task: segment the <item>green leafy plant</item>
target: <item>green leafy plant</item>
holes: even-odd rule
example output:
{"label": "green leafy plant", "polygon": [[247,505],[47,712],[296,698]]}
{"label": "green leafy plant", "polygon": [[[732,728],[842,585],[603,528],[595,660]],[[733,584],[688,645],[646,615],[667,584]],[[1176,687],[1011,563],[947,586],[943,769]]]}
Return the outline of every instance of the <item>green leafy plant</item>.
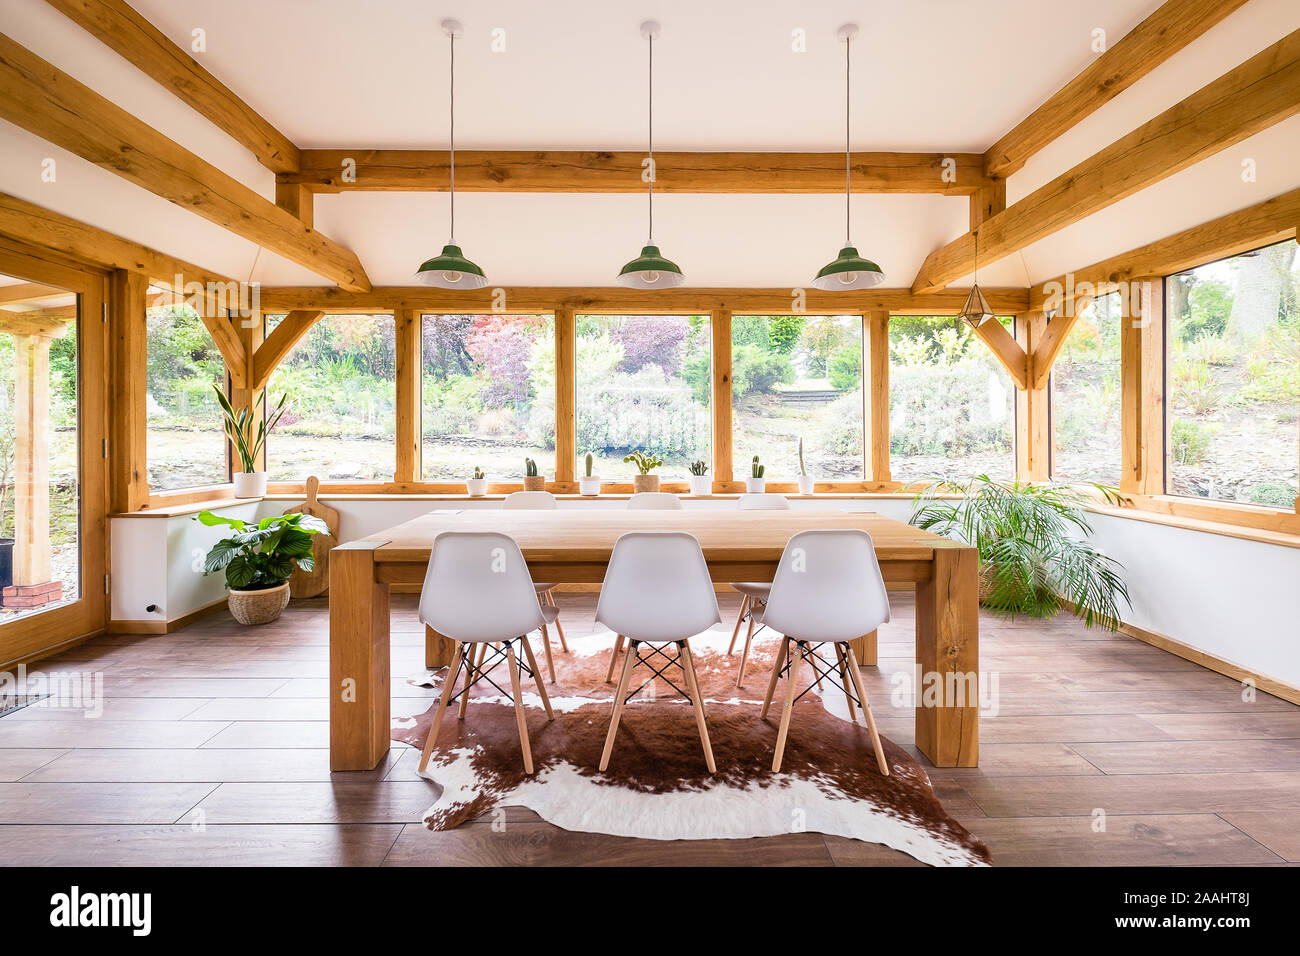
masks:
{"label": "green leafy plant", "polygon": [[475,466],[473,472],[472,476],[474,480],[481,480],[486,478],[486,474],[480,466]]}
{"label": "green leafy plant", "polygon": [[282,393],[280,400],[264,417],[256,420],[248,408],[235,409],[222,389],[213,385],[223,415],[225,432],[239,458],[244,472],[249,473],[257,471],[256,464],[264,446],[267,434],[276,426],[285,413],[287,393]]}
{"label": "green leafy plant", "polygon": [[689,468],[690,473],[694,476],[704,476],[708,470],[708,466],[704,460],[697,460],[690,463]]}
{"label": "green leafy plant", "polygon": [[592,453],[588,452],[585,456],[584,464],[585,468],[585,477],[589,478],[593,477],[594,457]]}
{"label": "green leafy plant", "polygon": [[753,479],[763,478],[765,474],[765,465],[760,464],[759,456],[755,455],[752,460],[751,469]]}
{"label": "green leafy plant", "polygon": [[641,475],[647,475],[654,469],[663,466],[663,460],[657,456],[650,455],[638,448],[623,458],[623,462],[633,462]]}
{"label": "green leafy plant", "polygon": [[314,568],[311,535],[329,532],[322,519],[301,513],[270,516],[254,524],[240,519],[218,515],[205,509],[195,519],[206,526],[229,525],[234,533],[217,542],[207,554],[204,566],[204,574],[224,570],[227,586],[233,590],[254,591],[278,587],[288,581],[296,568],[307,572]]}
{"label": "green leafy plant", "polygon": [[532,458],[525,458],[526,463],[525,472],[526,477],[535,477],[539,475],[537,463]]}
{"label": "green leafy plant", "polygon": [[803,449],[803,438],[800,436],[798,443],[798,457],[800,476],[806,476],[807,474],[804,460]]}
{"label": "green leafy plant", "polygon": [[[964,542],[979,549],[982,605],[1009,618],[1021,614],[1035,618],[1052,617],[1063,607],[1071,609],[1088,627],[1098,625],[1114,630],[1120,623],[1119,601],[1129,604],[1129,595],[1122,574],[1122,566],[1086,542],[1093,532],[1082,505],[1090,499],[1083,492],[1068,485],[1001,483],[981,474],[964,483],[940,479],[930,482],[915,498],[911,524]],[[1116,489],[1095,485],[1109,503],[1120,503]]]}

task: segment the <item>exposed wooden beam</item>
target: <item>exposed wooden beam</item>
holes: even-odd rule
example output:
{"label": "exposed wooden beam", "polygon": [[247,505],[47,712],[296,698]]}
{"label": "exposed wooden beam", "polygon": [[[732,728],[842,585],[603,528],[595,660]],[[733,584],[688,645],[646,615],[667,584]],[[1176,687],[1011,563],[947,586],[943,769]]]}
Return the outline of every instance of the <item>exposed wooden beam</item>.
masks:
{"label": "exposed wooden beam", "polygon": [[[987,265],[1015,252],[1291,116],[1300,113],[1300,33],[1299,29],[983,223],[980,232],[981,261]],[[933,292],[974,269],[974,234],[968,233],[929,255],[911,286],[916,293]]]}
{"label": "exposed wooden beam", "polygon": [[[1016,390],[1016,430],[1015,451],[1017,480],[1025,482],[1050,480],[1052,436],[1049,393],[1045,386],[1035,384],[1030,388]],[[1025,353],[1032,356],[1040,344],[1047,325],[1047,318],[1041,310],[1023,312],[1016,316],[1016,341]]]}
{"label": "exposed wooden beam", "polygon": [[[396,452],[394,482],[418,482],[423,480],[422,469],[422,317],[409,310],[399,310],[394,313],[395,337],[395,438]],[[259,349],[259,355],[274,336],[274,332]],[[287,316],[276,331],[291,317]]]}
{"label": "exposed wooden beam", "polygon": [[1086,68],[986,151],[984,159],[987,175],[1006,178],[1022,168],[1027,159],[1130,86],[1244,4],[1247,0],[1169,0],[1098,57]]}
{"label": "exposed wooden beam", "polygon": [[889,350],[888,327],[890,314],[886,311],[875,311],[865,314],[863,380],[867,481],[880,482],[891,482],[890,437]]}
{"label": "exposed wooden beam", "polygon": [[1048,319],[1041,332],[1035,335],[1036,342],[1033,350],[1029,355],[1030,386],[1035,390],[1046,387],[1056,360],[1062,350],[1078,316],[1078,308],[1067,313],[1063,311]]}
{"label": "exposed wooden beam", "polygon": [[288,313],[265,340],[258,346],[252,360],[253,374],[250,389],[257,390],[264,388],[274,370],[298,342],[321,317],[324,313],[318,310],[296,310]]}
{"label": "exposed wooden beam", "polygon": [[201,65],[186,51],[163,34],[123,0],[46,0],[51,5],[170,91],[254,154],[258,161],[277,174],[298,169],[299,150],[289,139]]}
{"label": "exposed wooden beam", "polygon": [[[643,193],[642,168],[645,152],[457,150],[456,155],[456,187],[458,191],[596,193]],[[655,191],[667,193],[843,193],[845,172],[843,153],[705,152],[656,152]],[[300,171],[280,174],[276,180],[283,184],[302,184],[314,192],[369,191],[447,191],[449,183],[449,152],[440,150],[322,149],[301,151]],[[988,184],[981,154],[859,152],[851,155],[851,187],[856,192],[967,195]]]}
{"label": "exposed wooden beam", "polygon": [[[19,312],[0,309],[0,332],[16,335],[43,336],[54,338],[64,338],[68,331],[69,318],[75,318],[76,307],[72,305],[70,316],[66,309]],[[62,315],[49,315],[50,311],[62,313]]]}
{"label": "exposed wooden beam", "polygon": [[248,360],[238,331],[230,318],[224,314],[210,313],[204,309],[200,317],[223,358],[233,386],[237,388],[245,388],[247,383]]}
{"label": "exposed wooden beam", "polygon": [[[908,290],[877,288],[858,293],[830,292],[804,288],[802,301],[788,288],[747,289],[681,288],[648,291],[610,287],[492,287],[469,291],[453,291],[418,286],[410,287],[377,287],[366,293],[355,293],[332,287],[263,287],[260,294],[261,307],[268,312],[285,312],[302,309],[319,309],[329,313],[366,313],[406,308],[443,313],[548,312],[565,307],[578,313],[627,312],[642,314],[700,314],[724,309],[739,314],[780,314],[804,311],[810,314],[858,314],[879,309],[896,314],[937,315],[957,314],[964,304],[968,290],[948,289],[936,294],[915,295]],[[1028,309],[1028,289],[984,289],[990,304],[999,314],[1012,314]],[[504,292],[504,302],[499,304],[498,289]]]}
{"label": "exposed wooden beam", "polygon": [[142,273],[115,270],[109,283],[109,361],[113,374],[108,376],[109,444],[113,466],[109,476],[110,508],[116,512],[133,512],[147,507],[149,495],[147,472],[147,351],[146,296],[148,281]]}
{"label": "exposed wooden beam", "polygon": [[1006,180],[994,180],[989,185],[972,193],[970,197],[969,226],[971,232],[979,229],[986,220],[1006,209]]}
{"label": "exposed wooden beam", "polygon": [[1122,462],[1119,490],[1126,493],[1156,495],[1164,493],[1164,305],[1161,281],[1157,278],[1146,278],[1141,282],[1135,317],[1124,317],[1121,322],[1121,374]]}
{"label": "exposed wooden beam", "polygon": [[288,212],[309,228],[314,228],[314,194],[301,184],[277,183],[275,189],[276,205]]}
{"label": "exposed wooden beam", "polygon": [[0,33],[0,117],[7,120],[312,271],[348,289],[365,291],[371,286],[355,254],[312,229],[255,192],[160,133],[8,37]]}
{"label": "exposed wooden beam", "polygon": [[555,382],[555,481],[571,483],[574,479],[577,454],[576,421],[577,338],[575,316],[571,310],[559,309],[554,313]]}
{"label": "exposed wooden beam", "polygon": [[1001,365],[1006,369],[1018,389],[1026,389],[1028,380],[1027,361],[1026,352],[1001,322],[992,319],[973,329],[974,333],[988,346]]}
{"label": "exposed wooden beam", "polygon": [[733,481],[733,382],[732,313],[725,308],[711,310],[710,319],[712,342],[711,408],[712,420],[712,465],[714,486]]}
{"label": "exposed wooden beam", "polygon": [[36,302],[52,299],[65,297],[74,294],[67,291],[35,283],[19,283],[11,285],[0,286],[0,304],[10,304]]}

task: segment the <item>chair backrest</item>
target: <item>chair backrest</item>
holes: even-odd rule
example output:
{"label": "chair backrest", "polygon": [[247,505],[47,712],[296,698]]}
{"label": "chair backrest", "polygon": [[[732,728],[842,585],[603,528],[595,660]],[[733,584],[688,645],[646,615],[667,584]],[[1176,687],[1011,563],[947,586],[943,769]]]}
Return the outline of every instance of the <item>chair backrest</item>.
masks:
{"label": "chair backrest", "polygon": [[681,640],[703,632],[721,620],[711,578],[697,538],[685,532],[628,532],[618,538],[610,558],[596,609],[595,621],[630,639],[654,642]]}
{"label": "chair backrest", "polygon": [[870,535],[861,530],[809,530],[794,534],[786,545],[775,575],[763,618],[765,624],[790,637],[814,642],[854,640],[890,620],[889,599]]}
{"label": "chair backrest", "polygon": [[777,494],[758,493],[760,494],[742,494],[738,500],[738,510],[791,510],[790,502],[785,496]]}
{"label": "chair backrest", "polygon": [[530,574],[517,543],[507,535],[494,532],[443,532],[435,537],[419,603],[419,620],[450,639],[457,641],[498,641],[518,637],[541,626],[544,621]]}
{"label": "chair backrest", "polygon": [[503,501],[503,508],[510,510],[556,510],[558,505],[556,498],[552,493],[545,491],[519,491],[508,493]]}
{"label": "chair backrest", "polygon": [[682,510],[683,506],[680,499],[674,494],[661,492],[643,492],[634,494],[628,499],[628,510]]}

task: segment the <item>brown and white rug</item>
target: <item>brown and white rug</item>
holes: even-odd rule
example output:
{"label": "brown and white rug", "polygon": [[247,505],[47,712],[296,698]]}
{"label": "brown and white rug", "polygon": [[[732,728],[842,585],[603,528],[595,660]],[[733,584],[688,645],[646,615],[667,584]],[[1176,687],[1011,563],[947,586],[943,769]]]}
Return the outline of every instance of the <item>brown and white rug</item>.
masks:
{"label": "brown and white rug", "polygon": [[[765,721],[758,716],[780,637],[764,632],[755,639],[743,688],[734,685],[740,655],[726,656],[731,630],[712,630],[691,640],[718,772],[708,774],[691,706],[658,681],[626,706],[608,772],[597,771],[612,709],[614,686],[604,682],[614,637],[609,632],[569,637],[570,654],[554,646],[557,683],[547,685],[556,719],[548,723],[532,682],[523,682],[536,775],[524,775],[514,708],[485,681],[475,686],[465,721],[448,712],[425,775],[443,791],[423,817],[429,829],[450,829],[497,806],[525,806],[552,824],[570,830],[660,840],[762,837],[806,830],[884,844],[932,865],[985,865],[991,861],[987,848],[944,811],[923,768],[900,747],[882,737],[891,776],[880,775],[866,728],[848,721],[844,693],[829,680],[795,704],[781,772],[770,771],[784,682]],[[433,717],[433,706],[426,713],[393,720],[393,739],[421,748]],[[441,688],[445,668],[411,682]],[[532,636],[536,658],[545,671],[539,635]],[[492,676],[507,688],[504,663]],[[810,677],[805,665],[799,683]]]}

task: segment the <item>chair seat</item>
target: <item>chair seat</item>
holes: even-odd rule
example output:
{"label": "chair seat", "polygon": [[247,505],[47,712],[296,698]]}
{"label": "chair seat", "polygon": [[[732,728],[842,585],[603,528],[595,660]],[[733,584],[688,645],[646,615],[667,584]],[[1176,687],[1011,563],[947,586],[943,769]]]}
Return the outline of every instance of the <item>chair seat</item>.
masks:
{"label": "chair seat", "polygon": [[540,583],[534,582],[535,591],[540,594],[547,592],[555,588],[558,584],[554,583]]}
{"label": "chair seat", "polygon": [[772,587],[771,582],[741,582],[730,584],[735,590],[749,597],[761,600],[766,600],[771,591]]}

